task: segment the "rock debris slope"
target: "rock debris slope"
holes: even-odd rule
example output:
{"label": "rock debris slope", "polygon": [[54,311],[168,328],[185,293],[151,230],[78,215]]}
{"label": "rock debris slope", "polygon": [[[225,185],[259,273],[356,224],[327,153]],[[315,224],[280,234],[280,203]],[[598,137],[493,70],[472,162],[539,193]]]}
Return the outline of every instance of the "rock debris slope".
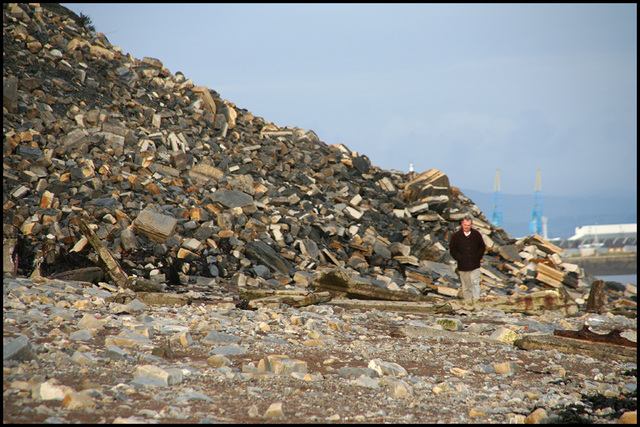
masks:
{"label": "rock debris slope", "polygon": [[[3,123],[4,421],[19,422],[172,420],[245,422],[250,420],[405,422],[432,422],[460,417],[458,421],[519,422],[534,416],[534,405],[552,409],[574,401],[584,392],[597,391],[614,398],[636,392],[623,377],[636,368],[624,355],[606,364],[579,353],[564,367],[550,360],[546,350],[524,352],[545,362],[528,360],[511,344],[527,330],[547,335],[557,328],[579,329],[587,318],[625,331],[635,341],[635,287],[609,283],[597,304],[589,291],[593,281],[578,266],[562,261],[560,250],[537,235],[517,240],[488,222],[482,212],[435,168],[416,175],[384,170],[342,144],[326,144],[311,130],[277,126],[221,98],[218,93],[164,67],[158,58],[135,59],[100,34],[89,33],[71,18],[38,4],[3,4]],[[482,298],[471,305],[457,300],[458,277],[447,249],[448,238],[466,214],[472,215],[489,248],[482,266]],[[568,369],[589,367],[578,375],[568,398],[561,391],[543,392],[544,383],[562,381]],[[462,348],[478,360],[452,360]],[[535,374],[540,390],[528,391],[527,377]],[[355,397],[333,406],[333,396],[344,394]],[[431,402],[444,398],[455,410]],[[478,316],[479,323],[463,324],[468,316]],[[602,415],[621,417],[618,408]]]}

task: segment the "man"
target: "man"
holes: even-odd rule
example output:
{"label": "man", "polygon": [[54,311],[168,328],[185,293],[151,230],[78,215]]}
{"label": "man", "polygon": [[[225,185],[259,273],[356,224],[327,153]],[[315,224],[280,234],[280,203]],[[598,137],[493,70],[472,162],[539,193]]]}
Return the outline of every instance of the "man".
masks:
{"label": "man", "polygon": [[467,215],[461,220],[461,228],[453,234],[450,240],[449,249],[452,256],[457,262],[458,267],[457,270],[459,274],[462,286],[461,293],[463,299],[479,298],[480,294],[480,288],[479,284],[480,274],[480,264],[485,252],[485,244],[482,235],[477,230],[472,228],[472,217]]}

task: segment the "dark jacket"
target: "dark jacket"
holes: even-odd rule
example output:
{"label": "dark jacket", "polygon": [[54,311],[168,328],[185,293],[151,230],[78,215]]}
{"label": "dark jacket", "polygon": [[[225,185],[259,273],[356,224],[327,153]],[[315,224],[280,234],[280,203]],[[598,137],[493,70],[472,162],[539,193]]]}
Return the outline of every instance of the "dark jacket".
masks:
{"label": "dark jacket", "polygon": [[457,262],[459,271],[471,271],[480,268],[480,264],[485,252],[485,246],[484,241],[480,232],[472,228],[469,237],[465,236],[463,231],[460,229],[454,233],[450,240],[449,249],[452,256]]}

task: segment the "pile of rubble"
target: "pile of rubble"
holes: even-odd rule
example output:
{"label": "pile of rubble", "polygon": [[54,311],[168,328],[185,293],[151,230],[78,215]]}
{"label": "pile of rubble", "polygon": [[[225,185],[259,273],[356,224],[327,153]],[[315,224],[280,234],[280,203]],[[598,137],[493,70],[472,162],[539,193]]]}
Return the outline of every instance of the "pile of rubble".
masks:
{"label": "pile of rubble", "polygon": [[[490,423],[637,422],[636,286],[596,280],[563,259],[559,248],[537,235],[514,240],[502,228],[491,225],[477,206],[435,168],[418,174],[384,170],[342,144],[325,144],[312,130],[277,126],[238,107],[180,73],[172,74],[157,58],[136,59],[56,9],[50,4],[3,4],[3,401],[5,422],[251,422],[255,421],[417,423],[486,421]],[[489,247],[481,266],[482,297],[470,303],[457,299],[459,281],[447,242],[465,215],[471,215]]]}
{"label": "pile of rubble", "polygon": [[[114,284],[132,290],[184,292],[186,286],[206,298],[208,288],[223,286],[231,290],[247,288],[280,290],[311,289],[354,298],[403,301],[457,301],[458,279],[448,248],[448,238],[468,213],[489,247],[482,266],[483,299],[554,293],[562,307],[574,306],[575,313],[587,302],[592,281],[579,266],[562,261],[561,250],[537,235],[517,240],[488,221],[478,207],[436,169],[412,175],[376,167],[366,157],[341,144],[326,144],[311,130],[279,127],[221,98],[214,90],[197,85],[181,73],[173,74],[156,58],[137,59],[110,44],[105,35],[88,32],[72,19],[49,12],[43,4],[3,4],[3,274]],[[602,305],[635,316],[635,286],[607,287]],[[352,281],[367,292],[353,291]]]}

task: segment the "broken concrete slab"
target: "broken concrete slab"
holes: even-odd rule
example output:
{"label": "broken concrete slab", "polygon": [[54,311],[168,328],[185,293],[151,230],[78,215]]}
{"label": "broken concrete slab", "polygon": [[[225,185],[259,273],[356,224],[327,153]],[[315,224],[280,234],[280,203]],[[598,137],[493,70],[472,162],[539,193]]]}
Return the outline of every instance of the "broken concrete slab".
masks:
{"label": "broken concrete slab", "polygon": [[176,218],[157,212],[148,206],[138,215],[134,221],[136,228],[146,235],[152,242],[165,243],[167,239],[173,235],[178,222]]}
{"label": "broken concrete slab", "polygon": [[478,310],[484,308],[497,308],[510,313],[521,313],[530,315],[541,314],[548,310],[558,312],[565,316],[576,316],[579,312],[577,304],[563,292],[555,290],[546,290],[523,295],[516,294],[504,297],[491,297],[477,298],[469,300],[460,300],[451,303],[454,308],[463,308],[467,310]]}

